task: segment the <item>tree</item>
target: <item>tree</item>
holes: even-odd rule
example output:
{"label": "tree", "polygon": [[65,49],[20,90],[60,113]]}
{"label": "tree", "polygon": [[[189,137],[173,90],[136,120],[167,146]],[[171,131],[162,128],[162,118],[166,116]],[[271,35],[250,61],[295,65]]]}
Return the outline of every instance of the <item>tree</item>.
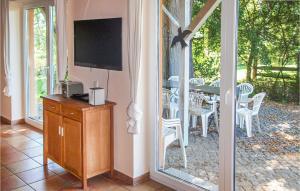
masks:
{"label": "tree", "polygon": [[[274,93],[283,100],[287,96],[285,92],[295,89],[299,89],[296,79],[296,75],[282,71],[277,72],[272,70],[273,67],[282,68],[287,66],[297,68],[297,56],[300,52],[299,45],[300,3],[296,1],[277,1],[239,0],[239,17],[238,40],[238,68],[245,68],[245,81],[256,83],[256,90],[269,91],[271,96],[274,89],[281,89]],[[220,38],[221,5],[214,12],[203,26],[198,31],[192,41],[193,51],[193,63],[195,71],[195,76],[201,76],[207,81],[211,81],[219,77],[220,55]],[[193,0],[193,17],[202,7],[206,0]],[[274,86],[267,90],[263,81],[267,81]],[[266,73],[269,77],[268,79],[261,77],[262,73]],[[268,69],[261,70],[261,65]],[[292,80],[287,80],[287,77]]]}

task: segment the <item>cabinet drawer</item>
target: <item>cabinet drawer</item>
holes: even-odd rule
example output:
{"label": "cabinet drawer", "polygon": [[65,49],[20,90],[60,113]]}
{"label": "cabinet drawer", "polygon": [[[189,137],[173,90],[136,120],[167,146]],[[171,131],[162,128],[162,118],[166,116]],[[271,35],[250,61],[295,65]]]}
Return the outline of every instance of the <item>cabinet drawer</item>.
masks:
{"label": "cabinet drawer", "polygon": [[79,110],[74,109],[74,108],[63,105],[62,108],[62,112],[65,117],[69,118],[74,120],[81,121],[81,111]]}
{"label": "cabinet drawer", "polygon": [[60,112],[60,104],[56,102],[45,99],[44,100],[44,108],[45,110],[53,112],[59,114]]}

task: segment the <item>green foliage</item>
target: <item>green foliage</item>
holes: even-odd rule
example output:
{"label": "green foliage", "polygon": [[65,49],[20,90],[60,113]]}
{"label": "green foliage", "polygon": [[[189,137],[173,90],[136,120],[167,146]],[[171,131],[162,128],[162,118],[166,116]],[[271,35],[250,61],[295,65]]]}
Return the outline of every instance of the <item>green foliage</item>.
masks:
{"label": "green foliage", "polygon": [[[35,95],[37,99],[41,100],[41,96],[43,96],[47,95],[47,83],[48,85],[47,78],[47,72],[48,68],[47,57],[47,35],[46,14],[44,8],[37,8],[35,9],[34,10],[34,16],[33,23],[34,29],[33,27],[34,47],[35,81],[37,88],[36,95]],[[54,78],[56,81],[57,75],[57,52],[56,29],[56,25],[54,24],[54,35],[52,39],[52,48],[52,54],[53,52],[52,58],[54,69],[53,67],[54,74]],[[53,6],[53,23],[55,23],[56,19],[55,9]]]}
{"label": "green foliage", "polygon": [[[220,64],[220,54],[221,48],[220,44],[221,36],[220,32],[221,30],[221,22],[220,18],[221,10],[219,5],[218,7],[208,19],[207,21],[200,29],[196,34],[192,41],[192,49],[193,57],[194,73],[195,77],[200,77],[204,78],[206,82],[211,82],[219,78]],[[192,18],[196,15],[202,7],[206,1],[200,0],[195,0],[193,4]]]}
{"label": "green foliage", "polygon": [[34,10],[34,17],[33,21],[34,26],[33,30],[34,44],[34,51],[35,77],[37,89],[36,95],[36,99],[40,100],[42,95],[43,96],[47,95],[47,77],[46,79],[47,73],[47,46],[46,42],[47,36],[47,32],[45,14],[43,8],[37,8],[35,9]]}
{"label": "green foliage", "polygon": [[[281,71],[275,73],[271,70],[260,71],[255,68],[258,66],[281,67],[292,67],[296,68],[299,61],[297,59],[300,53],[300,33],[299,29],[300,23],[300,1],[268,1],[246,0],[239,0],[239,17],[238,40],[238,69],[246,69],[245,79],[241,80],[250,82],[254,84],[256,89],[260,91],[266,91],[270,98],[278,101],[282,101],[286,100],[295,101],[294,97],[299,98],[299,81],[297,81],[297,73]],[[192,42],[192,47],[194,71],[196,77],[200,76],[209,82],[219,78],[220,70],[220,46],[221,6],[219,6],[208,19],[207,21],[196,34]],[[206,2],[206,0],[194,0],[193,3],[192,17],[194,17]],[[271,77],[255,77],[261,73],[267,73]],[[285,76],[292,76],[292,79],[288,78]],[[264,82],[268,82],[267,86]]]}

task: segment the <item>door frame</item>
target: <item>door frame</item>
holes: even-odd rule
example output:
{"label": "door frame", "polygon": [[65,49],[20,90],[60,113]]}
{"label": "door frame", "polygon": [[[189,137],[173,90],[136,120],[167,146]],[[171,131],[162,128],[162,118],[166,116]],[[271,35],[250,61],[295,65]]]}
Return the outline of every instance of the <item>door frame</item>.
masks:
{"label": "door frame", "polygon": [[52,48],[52,40],[49,39],[53,38],[53,29],[52,14],[53,16],[52,10],[50,7],[55,5],[53,0],[48,0],[44,1],[39,1],[31,3],[25,4],[23,6],[23,53],[24,73],[24,77],[25,97],[24,102],[25,100],[25,122],[39,129],[43,130],[43,122],[32,119],[29,115],[29,80],[28,82],[29,76],[29,71],[28,69],[29,65],[28,52],[29,54],[28,47],[29,43],[28,42],[28,19],[27,21],[28,16],[27,13],[29,9],[32,9],[41,7],[45,8],[46,12],[46,34],[47,58],[47,90],[48,94],[51,94],[53,89],[54,84],[53,83],[53,68],[52,64],[51,64],[53,60],[52,55],[53,55]]}
{"label": "door frame", "polygon": [[[238,23],[237,10],[238,2],[234,0],[222,0],[221,27],[221,101],[221,113],[227,113],[220,117],[219,157],[219,190],[226,191],[230,191],[235,189],[234,178],[234,136],[235,120],[236,78],[237,44],[237,35]],[[161,54],[159,50],[161,46],[160,42],[161,32],[160,33],[161,19],[160,15],[161,13],[161,0],[158,0],[152,4],[153,8],[152,13],[157,13],[155,18],[151,20],[154,23],[147,23],[154,27],[151,32],[149,31],[157,41],[151,41],[157,45],[152,45],[152,48],[158,47],[158,49],[150,53],[152,57],[157,58],[154,65],[150,66],[149,72],[151,72],[149,83],[150,90],[149,103],[150,116],[151,137],[151,160],[150,177],[155,180],[172,188],[178,190],[194,191],[195,190],[205,190],[203,189],[179,179],[170,176],[158,170],[159,163],[158,158],[159,149],[158,146],[158,129],[160,126],[160,88],[160,72],[161,74],[160,58]]]}

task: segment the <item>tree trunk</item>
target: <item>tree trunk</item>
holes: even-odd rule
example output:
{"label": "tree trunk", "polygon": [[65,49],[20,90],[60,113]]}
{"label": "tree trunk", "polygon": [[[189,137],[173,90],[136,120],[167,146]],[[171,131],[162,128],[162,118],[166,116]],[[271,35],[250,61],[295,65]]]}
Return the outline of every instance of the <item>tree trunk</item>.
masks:
{"label": "tree trunk", "polygon": [[251,44],[251,48],[250,53],[247,64],[246,65],[247,72],[246,75],[246,79],[249,83],[250,82],[252,81],[251,76],[252,69],[252,65],[254,58],[254,50],[255,46],[253,42]]}
{"label": "tree trunk", "polygon": [[254,60],[253,67],[252,76],[252,80],[255,80],[257,76],[257,69],[258,61],[257,56]]}

